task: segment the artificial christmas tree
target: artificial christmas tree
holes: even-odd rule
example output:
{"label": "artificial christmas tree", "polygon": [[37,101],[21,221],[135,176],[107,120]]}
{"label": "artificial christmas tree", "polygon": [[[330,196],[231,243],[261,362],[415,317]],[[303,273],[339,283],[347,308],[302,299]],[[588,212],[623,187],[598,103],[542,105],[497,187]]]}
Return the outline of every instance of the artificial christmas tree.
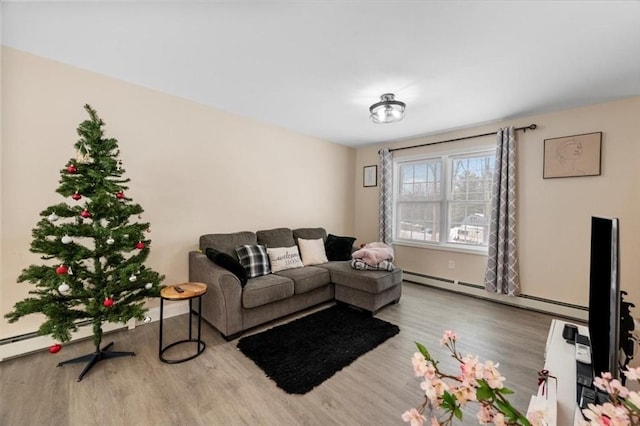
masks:
{"label": "artificial christmas tree", "polygon": [[[81,138],[75,143],[76,155],[60,172],[60,185],[56,191],[69,201],[48,207],[40,213],[41,219],[33,230],[32,252],[41,254],[46,265],[32,265],[23,270],[17,281],[34,283],[37,289],[29,292],[32,296],[15,304],[13,311],[5,316],[13,323],[23,316],[34,313],[44,313],[48,319],[39,327],[39,334],[51,336],[61,342],[70,341],[72,331],[76,331],[79,323],[90,322],[93,326],[93,338],[96,349],[94,353],[57,364],[87,362],[78,381],[98,362],[104,359],[134,355],[134,352],[111,352],[112,343],[100,349],[103,322],[124,323],[133,318],[143,321],[145,312],[144,302],[147,297],[159,297],[159,285],[164,277],[143,265],[149,254],[150,241],[146,236],[150,224],[137,222],[144,209],[126,196],[127,184],[130,180],[122,177],[125,171],[121,166],[117,139],[103,137],[103,122],[89,105],[84,106],[91,118],[81,123],[77,131]],[[61,349],[58,344],[49,349],[52,354]]]}

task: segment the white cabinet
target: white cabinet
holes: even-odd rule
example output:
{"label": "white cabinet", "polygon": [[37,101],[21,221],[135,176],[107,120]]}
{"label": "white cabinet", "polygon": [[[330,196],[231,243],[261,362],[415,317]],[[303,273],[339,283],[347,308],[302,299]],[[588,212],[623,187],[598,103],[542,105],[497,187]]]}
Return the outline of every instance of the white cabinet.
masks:
{"label": "white cabinet", "polygon": [[[576,372],[575,345],[566,342],[562,335],[565,324],[572,324],[561,320],[554,319],[549,330],[545,351],[545,360],[544,369],[548,371],[550,376],[547,383],[547,390],[540,386],[537,395],[532,397],[529,410],[542,409],[546,410],[549,425],[565,426],[577,424],[577,420],[582,418],[576,400]],[[579,334],[589,336],[587,327],[574,324],[578,327]]]}

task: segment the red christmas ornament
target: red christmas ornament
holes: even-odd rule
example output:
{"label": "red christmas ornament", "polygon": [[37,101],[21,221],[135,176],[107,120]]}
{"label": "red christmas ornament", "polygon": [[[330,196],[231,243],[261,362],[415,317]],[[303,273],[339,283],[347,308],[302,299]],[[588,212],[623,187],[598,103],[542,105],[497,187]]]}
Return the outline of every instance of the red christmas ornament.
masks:
{"label": "red christmas ornament", "polygon": [[103,301],[103,305],[106,307],[110,307],[112,306],[114,302],[113,299],[109,298],[107,298]]}
{"label": "red christmas ornament", "polygon": [[68,270],[68,268],[64,265],[60,265],[60,266],[56,268],[56,273],[59,275],[67,274]]}
{"label": "red christmas ornament", "polygon": [[60,351],[62,347],[60,344],[54,344],[49,348],[49,352],[53,354],[54,354]]}
{"label": "red christmas ornament", "polygon": [[116,198],[119,199],[123,199],[125,196],[125,194],[121,191],[120,191],[116,193]]}
{"label": "red christmas ornament", "polygon": [[136,248],[139,249],[144,249],[145,247],[145,246],[144,242],[140,241],[136,244]]}
{"label": "red christmas ornament", "polygon": [[88,218],[91,217],[91,213],[87,210],[86,209],[82,211],[80,215],[84,218]]}
{"label": "red christmas ornament", "polygon": [[76,169],[75,165],[71,164],[66,169],[67,173],[72,174],[76,173],[77,169]]}
{"label": "red christmas ornament", "polygon": [[73,194],[72,197],[75,200],[79,200],[83,197],[77,192]]}

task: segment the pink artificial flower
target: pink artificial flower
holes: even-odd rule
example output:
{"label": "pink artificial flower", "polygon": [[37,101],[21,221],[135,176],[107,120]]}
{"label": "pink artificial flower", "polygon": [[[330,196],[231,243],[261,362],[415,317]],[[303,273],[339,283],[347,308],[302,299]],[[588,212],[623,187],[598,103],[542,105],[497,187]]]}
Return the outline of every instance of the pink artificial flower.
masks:
{"label": "pink artificial flower", "polygon": [[612,377],[611,373],[607,372],[603,372],[600,377],[596,377],[593,382],[594,386],[599,389],[604,391],[609,392],[610,388],[609,382],[610,383],[612,379]]}
{"label": "pink artificial flower", "polygon": [[463,383],[462,385],[452,389],[451,393],[452,393],[456,400],[461,406],[465,405],[469,401],[477,401],[476,392],[476,387],[472,386],[467,383]]}
{"label": "pink artificial flower", "polygon": [[437,405],[437,398],[436,391],[430,380],[424,380],[420,385],[421,389],[425,391],[425,395],[433,404]]}
{"label": "pink artificial flower", "polygon": [[436,371],[435,368],[431,362],[426,360],[421,353],[415,352],[412,360],[414,375],[417,377],[423,377],[429,380],[433,379],[436,375]]}
{"label": "pink artificial flower", "polygon": [[458,337],[454,331],[450,330],[446,330],[443,335],[442,340],[441,338],[440,343],[441,345],[445,345],[450,341],[451,341],[455,342],[458,338]]}
{"label": "pink artificial flower", "polygon": [[638,392],[632,391],[628,393],[627,400],[627,401],[631,403],[636,407],[640,408],[640,395]]}
{"label": "pink artificial flower", "polygon": [[612,394],[618,395],[624,398],[629,394],[628,389],[622,385],[618,379],[613,379],[610,373],[606,372],[601,374],[601,377],[596,377],[594,380],[594,384],[597,388],[606,392]]}
{"label": "pink artificial flower", "polygon": [[480,424],[489,424],[492,420],[494,415],[493,410],[490,406],[483,404],[482,404],[476,416],[479,421]]}
{"label": "pink artificial flower", "polygon": [[614,394],[614,393],[624,398],[628,397],[629,391],[626,387],[625,388],[622,384],[618,379],[613,379],[610,383],[611,392],[609,393]]}
{"label": "pink artificial flower", "polygon": [[640,367],[636,367],[636,368],[629,367],[627,370],[623,371],[627,379],[635,381],[640,381]]}
{"label": "pink artificial flower", "polygon": [[435,405],[439,405],[439,399],[443,396],[444,392],[449,390],[449,386],[443,381],[437,378],[432,379],[423,381],[420,386],[425,392],[425,396]]}
{"label": "pink artificial flower", "polygon": [[431,426],[441,426],[438,420],[435,416],[432,416],[431,419]]}
{"label": "pink artificial flower", "polygon": [[434,366],[430,363],[428,363],[424,372],[423,376],[425,379],[432,380],[435,378],[436,378],[436,370]]}
{"label": "pink artificial flower", "polygon": [[457,378],[464,383],[475,384],[477,379],[481,379],[483,376],[483,365],[479,363],[478,356],[473,356],[468,355],[462,358],[462,363],[460,364],[461,374]]}
{"label": "pink artificial flower", "polygon": [[484,365],[484,378],[487,382],[490,388],[495,389],[503,389],[503,383],[502,383],[505,379],[505,377],[501,376],[497,368],[499,365],[499,363],[494,364],[491,360],[487,360]]}
{"label": "pink artificial flower", "polygon": [[421,414],[414,408],[413,408],[402,414],[402,418],[404,422],[410,423],[411,426],[422,426],[426,418]]}
{"label": "pink artificial flower", "polygon": [[630,422],[626,410],[622,407],[614,405],[610,403],[604,403],[606,404],[599,405],[589,404],[587,409],[582,410],[590,425],[615,426],[628,426]]}
{"label": "pink artificial flower", "polygon": [[415,352],[413,356],[412,361],[413,369],[415,377],[423,377],[424,375],[424,371],[426,370],[427,364],[425,357],[420,353],[419,352]]}
{"label": "pink artificial flower", "polygon": [[546,410],[544,409],[538,409],[527,413],[527,418],[532,426],[545,426],[548,424]]}
{"label": "pink artificial flower", "polygon": [[493,418],[492,420],[495,425],[498,426],[507,426],[507,422],[505,417],[503,413],[496,413]]}

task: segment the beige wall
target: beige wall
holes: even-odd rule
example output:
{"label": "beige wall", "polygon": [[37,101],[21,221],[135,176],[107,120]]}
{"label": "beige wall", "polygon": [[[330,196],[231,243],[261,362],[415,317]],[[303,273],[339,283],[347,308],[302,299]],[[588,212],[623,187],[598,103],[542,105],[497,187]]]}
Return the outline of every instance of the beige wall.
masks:
{"label": "beige wall", "polygon": [[[519,128],[536,122],[538,130],[518,133],[519,201],[519,244],[521,284],[523,294],[583,306],[588,305],[590,216],[618,217],[620,221],[621,279],[622,288],[627,290],[631,301],[640,307],[640,144],[640,97],[625,100],[497,123],[385,145],[373,146],[357,150],[356,158],[356,180],[361,179],[363,166],[377,163],[377,151],[382,147],[400,147],[495,131],[501,127],[513,125]],[[543,139],[603,131],[601,176],[555,179],[542,179]],[[397,264],[411,272],[482,285],[487,257],[428,249],[396,246]],[[356,186],[356,234],[362,239],[373,241],[377,238],[377,216],[376,209],[378,188],[363,188],[361,184]],[[396,157],[448,148],[489,143],[495,143],[495,136],[425,148],[395,152]],[[448,260],[454,260],[456,269],[448,269]]]}
{"label": "beige wall", "polygon": [[[187,277],[187,251],[197,248],[198,237],[204,233],[267,229],[273,227],[324,226],[329,232],[352,235],[354,211],[354,177],[355,150],[274,127],[175,97],[68,66],[5,47],[2,51],[2,147],[1,168],[2,178],[0,299],[2,316],[33,287],[28,284],[16,284],[16,278],[24,267],[41,261],[29,252],[32,231],[44,207],[63,201],[56,191],[60,171],[74,154],[73,145],[77,139],[76,128],[87,117],[82,105],[90,103],[106,123],[106,136],[118,139],[126,178],[131,178],[129,195],[145,209],[142,219],[150,222],[152,246],[149,266],[166,275],[166,283],[186,281]],[[1,320],[0,338],[34,331],[41,321],[36,315],[10,325]]]}
{"label": "beige wall", "polygon": [[[107,123],[106,134],[119,140],[126,176],[132,179],[129,195],[146,209],[142,219],[151,222],[152,250],[148,265],[166,275],[168,284],[187,279],[186,253],[196,247],[199,234],[285,226],[323,226],[333,233],[357,236],[360,243],[377,240],[378,188],[362,188],[362,166],[377,164],[378,145],[355,150],[308,137],[181,99],[3,47],[1,56],[0,151],[1,193],[0,224],[0,314],[8,312],[16,301],[26,297],[31,285],[15,283],[21,269],[40,260],[28,251],[33,227],[44,207],[62,201],[56,190],[59,171],[73,155],[77,124],[86,118],[82,105],[89,102]],[[522,293],[581,306],[588,303],[589,221],[591,215],[620,217],[622,286],[631,293],[631,301],[640,306],[640,138],[640,97],[626,100],[487,125],[385,145],[398,147],[493,131],[506,125],[523,126],[535,122],[538,130],[518,134],[520,191],[519,244]],[[603,131],[602,176],[542,180],[543,139],[597,131]],[[486,260],[485,256],[397,246],[397,265],[415,273],[481,284]],[[0,338],[36,330],[40,320],[34,315],[11,325],[0,320]],[[454,144],[458,146],[494,144],[493,136]],[[420,151],[406,150],[395,155],[412,155]],[[456,269],[448,269],[448,260],[455,260]]]}

